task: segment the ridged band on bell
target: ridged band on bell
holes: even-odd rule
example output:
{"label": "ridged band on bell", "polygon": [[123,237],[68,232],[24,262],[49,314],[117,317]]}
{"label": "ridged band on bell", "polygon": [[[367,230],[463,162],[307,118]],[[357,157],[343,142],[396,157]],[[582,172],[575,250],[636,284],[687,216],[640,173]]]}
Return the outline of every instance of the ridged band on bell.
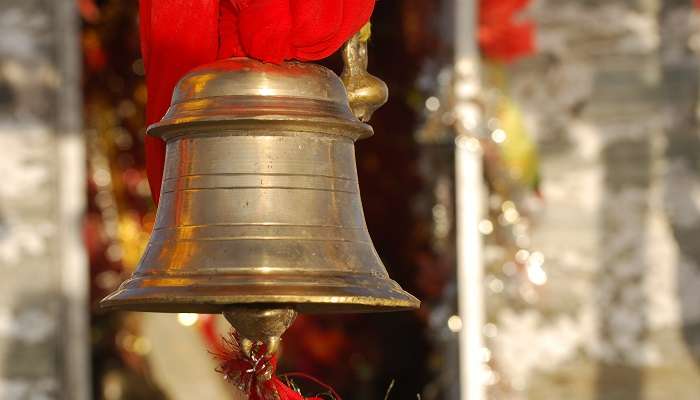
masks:
{"label": "ridged band on bell", "polygon": [[390,278],[375,250],[366,227],[359,193],[353,141],[372,134],[371,128],[352,115],[343,85],[335,74],[323,67],[303,63],[267,64],[242,58],[226,60],[195,70],[182,79],[174,93],[172,105],[162,121],[149,128],[149,132],[167,140],[165,174],[155,228],[136,273],[102,302],[103,307],[158,312],[221,312],[234,305],[289,305],[301,312],[337,312],[376,311],[415,308],[420,303]]}

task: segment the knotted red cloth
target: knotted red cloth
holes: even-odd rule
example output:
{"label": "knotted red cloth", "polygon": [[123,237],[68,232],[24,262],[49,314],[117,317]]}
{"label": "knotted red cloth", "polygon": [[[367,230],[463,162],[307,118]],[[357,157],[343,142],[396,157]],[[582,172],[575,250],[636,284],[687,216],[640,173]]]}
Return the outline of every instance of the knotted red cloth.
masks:
{"label": "knotted red cloth", "polygon": [[[268,62],[277,63],[291,59],[306,61],[322,59],[332,54],[368,21],[376,0],[140,0],[140,19],[141,39],[148,92],[147,123],[151,124],[160,120],[168,108],[174,87],[181,77],[195,67],[221,59],[236,56],[245,56]],[[146,136],[146,169],[154,201],[158,203],[165,153],[165,143],[158,138]]]}
{"label": "knotted red cloth", "polygon": [[486,57],[496,61],[511,62],[521,57],[535,53],[535,28],[533,23],[528,21],[517,21],[517,14],[523,10],[529,4],[530,0],[480,0],[479,7],[479,27],[478,34],[481,51]]}

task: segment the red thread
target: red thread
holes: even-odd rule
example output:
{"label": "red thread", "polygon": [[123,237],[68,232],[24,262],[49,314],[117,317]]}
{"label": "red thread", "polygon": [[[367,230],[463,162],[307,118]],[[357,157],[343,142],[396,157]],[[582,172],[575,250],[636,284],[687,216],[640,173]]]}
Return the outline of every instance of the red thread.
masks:
{"label": "red thread", "polygon": [[[281,375],[283,377],[296,377],[308,380],[327,390],[336,400],[341,400],[341,398],[337,392],[330,386],[321,381],[314,377],[307,374],[298,372],[288,373]],[[316,398],[312,398],[307,400],[312,400]]]}
{"label": "red thread", "polygon": [[[250,359],[242,354],[240,347],[240,339],[235,331],[231,332],[228,337],[222,338],[216,333],[215,318],[211,316],[202,316],[199,324],[200,332],[215,358],[220,362],[217,372],[221,373],[225,379],[233,384],[252,400],[324,400],[320,397],[313,397],[305,398],[301,394],[284,383],[275,373],[277,366],[277,357],[266,355],[266,350],[263,344],[254,345]],[[332,387],[311,376],[301,373],[288,373],[281,376],[285,378],[296,377],[304,379],[314,383],[322,388],[336,400],[342,399]]]}

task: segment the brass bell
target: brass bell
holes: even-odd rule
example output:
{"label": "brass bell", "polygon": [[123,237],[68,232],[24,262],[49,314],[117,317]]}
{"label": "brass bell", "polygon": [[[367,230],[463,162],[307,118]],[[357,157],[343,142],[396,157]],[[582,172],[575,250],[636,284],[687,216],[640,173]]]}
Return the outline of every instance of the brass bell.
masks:
{"label": "brass bell", "polygon": [[343,83],[332,71],[317,65],[293,62],[276,65],[236,57],[201,67],[186,75],[175,88],[171,106],[162,121],[149,127],[148,133],[165,139],[167,146],[162,192],[154,231],[136,272],[101,304],[107,308],[162,312],[224,313],[241,306],[309,312],[352,312],[400,310],[418,307],[419,301],[390,279],[372,243],[364,219],[358,184],[354,150],[355,140],[372,136],[372,128],[358,120],[351,111]]}

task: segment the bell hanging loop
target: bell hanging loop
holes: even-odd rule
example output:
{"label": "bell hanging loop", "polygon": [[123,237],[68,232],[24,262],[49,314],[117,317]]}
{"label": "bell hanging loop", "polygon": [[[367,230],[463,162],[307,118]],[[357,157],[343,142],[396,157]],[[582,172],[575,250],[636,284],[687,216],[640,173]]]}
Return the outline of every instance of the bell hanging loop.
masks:
{"label": "bell hanging loop", "polygon": [[346,43],[342,52],[344,63],[344,69],[341,78],[346,88],[350,107],[353,113],[360,121],[365,122],[369,121],[374,112],[388,101],[388,88],[383,81],[367,71],[368,64],[367,43],[371,34],[371,25],[368,23]]}

